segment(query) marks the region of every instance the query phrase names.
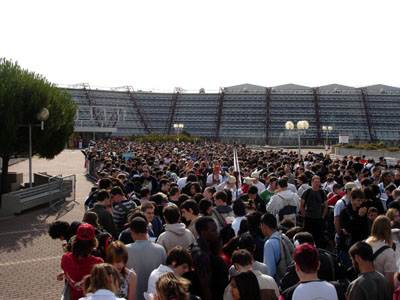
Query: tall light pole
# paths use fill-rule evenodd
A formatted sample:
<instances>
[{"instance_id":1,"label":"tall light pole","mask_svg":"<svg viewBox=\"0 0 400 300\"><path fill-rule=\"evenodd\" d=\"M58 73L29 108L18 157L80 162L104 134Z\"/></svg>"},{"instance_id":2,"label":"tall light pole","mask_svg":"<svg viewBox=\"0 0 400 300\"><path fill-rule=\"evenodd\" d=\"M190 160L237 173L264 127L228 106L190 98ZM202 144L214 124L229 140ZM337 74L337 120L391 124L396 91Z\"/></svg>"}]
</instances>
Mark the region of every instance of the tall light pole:
<instances>
[{"instance_id":1,"label":"tall light pole","mask_svg":"<svg viewBox=\"0 0 400 300\"><path fill-rule=\"evenodd\" d=\"M178 131L178 136L177 140L179 144L179 138L180 130L184 128L184 124L175 124L173 125L174 129Z\"/></svg>"},{"instance_id":2,"label":"tall light pole","mask_svg":"<svg viewBox=\"0 0 400 300\"><path fill-rule=\"evenodd\" d=\"M36 114L36 116L37 120L41 121L41 124L30 124L28 125L29 131L29 186L31 189L32 185L32 128L33 126L37 127L41 127L41 130L44 130L44 121L46 121L47 120L49 116L49 112L47 108L42 108L39 113Z\"/></svg>"},{"instance_id":3,"label":"tall light pole","mask_svg":"<svg viewBox=\"0 0 400 300\"><path fill-rule=\"evenodd\" d=\"M298 121L296 125L297 129L298 141L298 157L301 158L301 132L306 130L309 128L309 124L308 121L304 120L300 121ZM291 121L287 121L285 124L285 128L288 130L293 130L294 128L294 123Z\"/></svg>"},{"instance_id":4,"label":"tall light pole","mask_svg":"<svg viewBox=\"0 0 400 300\"><path fill-rule=\"evenodd\" d=\"M326 131L326 138L325 147L326 153L328 152L329 148L329 142L328 138L329 136L329 132L333 130L333 126L322 126L322 129L325 133Z\"/></svg>"}]
</instances>

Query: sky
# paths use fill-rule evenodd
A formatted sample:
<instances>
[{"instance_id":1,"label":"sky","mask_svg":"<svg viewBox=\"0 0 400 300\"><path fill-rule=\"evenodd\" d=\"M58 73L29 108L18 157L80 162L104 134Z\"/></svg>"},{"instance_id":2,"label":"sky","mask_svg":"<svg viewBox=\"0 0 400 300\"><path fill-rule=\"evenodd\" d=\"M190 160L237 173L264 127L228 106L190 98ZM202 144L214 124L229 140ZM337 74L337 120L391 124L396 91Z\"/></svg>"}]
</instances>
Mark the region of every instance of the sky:
<instances>
[{"instance_id":1,"label":"sky","mask_svg":"<svg viewBox=\"0 0 400 300\"><path fill-rule=\"evenodd\" d=\"M400 1L316 0L235 1L215 0L194 1L190 0L105 1L82 0L78 1L2 0L1 4L0 31L0 56L15 61L22 67L43 75L53 83L63 86L86 82L93 88L131 86L136 90L159 90L172 91L176 86L192 92L204 88L208 91L216 91L221 87L247 83L271 87L289 83L315 87L334 83L358 87L376 84L383 84L400 87L400 17Z\"/></svg>"}]
</instances>

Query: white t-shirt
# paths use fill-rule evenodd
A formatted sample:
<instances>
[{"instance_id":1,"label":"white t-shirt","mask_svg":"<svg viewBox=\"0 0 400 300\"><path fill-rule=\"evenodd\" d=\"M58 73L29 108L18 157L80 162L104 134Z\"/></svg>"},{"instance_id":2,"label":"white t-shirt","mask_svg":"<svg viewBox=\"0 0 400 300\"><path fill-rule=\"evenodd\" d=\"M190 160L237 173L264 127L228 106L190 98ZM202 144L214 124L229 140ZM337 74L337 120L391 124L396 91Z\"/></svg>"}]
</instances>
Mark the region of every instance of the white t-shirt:
<instances>
[{"instance_id":1,"label":"white t-shirt","mask_svg":"<svg viewBox=\"0 0 400 300\"><path fill-rule=\"evenodd\" d=\"M337 292L334 286L328 282L324 281L310 281L308 282L300 283L295 290L292 297L293 300L315 299L334 300L338 300Z\"/></svg>"},{"instance_id":2,"label":"white t-shirt","mask_svg":"<svg viewBox=\"0 0 400 300\"><path fill-rule=\"evenodd\" d=\"M233 222L232 225L232 229L234 230L236 237L238 234L238 232L240 228L240 224L243 219L247 217L244 216L239 216L241 217L236 217Z\"/></svg>"},{"instance_id":3,"label":"white t-shirt","mask_svg":"<svg viewBox=\"0 0 400 300\"><path fill-rule=\"evenodd\" d=\"M159 277L164 273L169 272L173 272L173 270L167 266L161 264L159 267L151 272L148 282L148 293L151 293L156 294L156 282Z\"/></svg>"}]
</instances>

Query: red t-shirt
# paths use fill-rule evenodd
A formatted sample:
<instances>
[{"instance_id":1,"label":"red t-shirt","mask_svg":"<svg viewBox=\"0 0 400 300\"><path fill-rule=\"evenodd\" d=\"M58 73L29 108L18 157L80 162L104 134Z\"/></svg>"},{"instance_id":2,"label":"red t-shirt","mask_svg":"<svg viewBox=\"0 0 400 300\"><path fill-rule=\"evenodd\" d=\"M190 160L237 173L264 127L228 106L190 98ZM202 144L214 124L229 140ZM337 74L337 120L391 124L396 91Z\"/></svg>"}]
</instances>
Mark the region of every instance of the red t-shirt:
<instances>
[{"instance_id":1,"label":"red t-shirt","mask_svg":"<svg viewBox=\"0 0 400 300\"><path fill-rule=\"evenodd\" d=\"M335 195L328 199L328 205L333 206L335 205L338 200L342 198L345 194L346 193L342 192L338 195Z\"/></svg>"},{"instance_id":2,"label":"red t-shirt","mask_svg":"<svg viewBox=\"0 0 400 300\"><path fill-rule=\"evenodd\" d=\"M78 258L72 255L72 252L68 252L63 255L61 263L61 267L64 271L65 277L70 287L71 295L71 300L77 300L83 296L82 283L83 285L83 278L91 272L93 265L104 262L102 258L96 257L92 255L86 258Z\"/></svg>"}]
</instances>

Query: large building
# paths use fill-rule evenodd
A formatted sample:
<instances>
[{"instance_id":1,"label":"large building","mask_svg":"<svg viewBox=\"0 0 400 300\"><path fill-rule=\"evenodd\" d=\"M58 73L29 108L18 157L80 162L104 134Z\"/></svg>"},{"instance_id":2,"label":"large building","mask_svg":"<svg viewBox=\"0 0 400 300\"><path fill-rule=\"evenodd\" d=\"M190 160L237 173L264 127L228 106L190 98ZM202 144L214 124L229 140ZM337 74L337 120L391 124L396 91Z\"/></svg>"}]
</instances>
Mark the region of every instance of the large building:
<instances>
[{"instance_id":1,"label":"large building","mask_svg":"<svg viewBox=\"0 0 400 300\"><path fill-rule=\"evenodd\" d=\"M302 143L306 145L324 144L327 138L330 144L338 142L339 135L348 135L351 143L382 141L390 145L397 144L400 137L400 123L397 119L400 100L400 88L382 85L375 85L362 88L357 88L334 84L315 88L290 84L273 87L266 87L247 84L223 88L218 93L208 93L202 89L197 93L190 93L178 88L172 93L160 93L149 91L135 91L130 87L106 90L90 89L89 85L83 84L68 89L79 108L76 116L75 133L84 136L118 136L143 135L153 132L175 134L174 124L183 124L185 131L209 140L266 145L284 145L297 144L297 134L296 123L302 119L309 122L309 129L301 132ZM286 121L293 121L295 130L285 130Z\"/></svg>"}]
</instances>

